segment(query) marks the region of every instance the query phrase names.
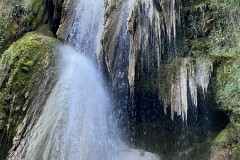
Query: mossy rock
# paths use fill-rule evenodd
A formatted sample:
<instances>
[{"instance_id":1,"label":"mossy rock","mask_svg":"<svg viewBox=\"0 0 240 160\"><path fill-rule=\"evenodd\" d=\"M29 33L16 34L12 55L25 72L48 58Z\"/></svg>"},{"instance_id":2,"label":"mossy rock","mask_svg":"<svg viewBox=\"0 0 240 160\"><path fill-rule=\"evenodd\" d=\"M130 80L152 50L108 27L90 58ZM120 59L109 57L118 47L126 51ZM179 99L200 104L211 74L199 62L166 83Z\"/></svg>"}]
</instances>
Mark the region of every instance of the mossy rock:
<instances>
[{"instance_id":1,"label":"mossy rock","mask_svg":"<svg viewBox=\"0 0 240 160\"><path fill-rule=\"evenodd\" d=\"M51 25L56 25L48 21L52 20L51 16L54 16L50 14L53 14L57 15L56 11L53 13L49 6L48 8L48 3L54 3L50 1L38 0L33 0L29 1L25 1L25 4L21 1L14 3L19 7L15 7L9 5L8 3L9 7L10 7L14 8L11 12L11 16L0 17L0 55L15 41L21 37L24 33L35 30L40 26L46 23L50 24ZM56 20L60 18L59 14L56 18ZM59 6L55 6L53 7L57 7Z\"/></svg>"},{"instance_id":2,"label":"mossy rock","mask_svg":"<svg viewBox=\"0 0 240 160\"><path fill-rule=\"evenodd\" d=\"M234 127L235 124L239 124L239 122L230 122L230 123L225 129L221 131L215 139L211 148L211 151L212 159L229 159L238 160L240 157L240 144L239 137L240 129L239 125L238 128Z\"/></svg>"},{"instance_id":3,"label":"mossy rock","mask_svg":"<svg viewBox=\"0 0 240 160\"><path fill-rule=\"evenodd\" d=\"M182 67L185 68L188 81L189 81L190 78L194 79L195 82L196 80L196 72L200 70L201 70L202 64L206 62L208 60L213 61L207 56L199 56L192 58L194 57L178 58L171 61L173 62L169 63L166 63L161 65L159 71L159 78L158 76L159 84L159 94L161 98L165 104L170 105L171 103L171 93L173 88L171 87L175 86L179 86L180 79L181 75L181 69ZM210 67L209 65L209 69L211 69Z\"/></svg>"},{"instance_id":4,"label":"mossy rock","mask_svg":"<svg viewBox=\"0 0 240 160\"><path fill-rule=\"evenodd\" d=\"M228 130L226 127L225 129L221 131L215 139L212 147L212 151L213 153L216 152L218 146L219 148L219 145L222 149L224 146L225 145L227 145L228 131Z\"/></svg>"},{"instance_id":5,"label":"mossy rock","mask_svg":"<svg viewBox=\"0 0 240 160\"><path fill-rule=\"evenodd\" d=\"M54 47L59 41L52 37L46 36L38 32L29 32L19 40L15 42L4 52L0 61L0 133L4 130L9 133L8 138L9 137L11 143L11 138L15 135L16 129L23 119L31 103L34 99L38 92L39 87L45 78L46 73L49 67L51 67L54 61ZM1 143L0 145L0 151L1 149Z\"/></svg>"},{"instance_id":6,"label":"mossy rock","mask_svg":"<svg viewBox=\"0 0 240 160\"><path fill-rule=\"evenodd\" d=\"M239 58L236 56L231 57L231 56L221 56L217 58L214 59L218 59L216 61L217 64L213 81L214 87L214 94L218 105L218 109L229 112L235 115L240 115L240 98L239 100L240 94L240 67Z\"/></svg>"},{"instance_id":7,"label":"mossy rock","mask_svg":"<svg viewBox=\"0 0 240 160\"><path fill-rule=\"evenodd\" d=\"M233 48L226 52L223 51L218 53L209 55L215 60L215 68L212 85L213 85L212 89L215 100L217 104L217 109L223 111L227 113L230 119L228 126L222 131L220 133L215 139L212 148L212 155L213 159L228 159L239 160L240 158L240 99L240 70L239 55L240 48Z\"/></svg>"}]
</instances>

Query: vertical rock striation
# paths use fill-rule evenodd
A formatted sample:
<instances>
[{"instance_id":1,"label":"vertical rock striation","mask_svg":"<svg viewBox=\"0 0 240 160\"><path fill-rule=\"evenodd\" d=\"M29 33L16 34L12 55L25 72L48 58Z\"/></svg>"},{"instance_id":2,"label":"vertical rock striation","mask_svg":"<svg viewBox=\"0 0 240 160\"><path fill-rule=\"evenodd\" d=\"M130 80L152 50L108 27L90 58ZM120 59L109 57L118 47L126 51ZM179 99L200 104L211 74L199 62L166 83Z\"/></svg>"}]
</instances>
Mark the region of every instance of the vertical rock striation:
<instances>
[{"instance_id":1,"label":"vertical rock striation","mask_svg":"<svg viewBox=\"0 0 240 160\"><path fill-rule=\"evenodd\" d=\"M61 15L62 13L61 20L59 27L57 31L57 35L59 39L66 41L68 37L71 27L71 26L73 23L76 12L76 10L74 9L77 3L76 4L76 0L64 0L62 6L62 8Z\"/></svg>"},{"instance_id":2,"label":"vertical rock striation","mask_svg":"<svg viewBox=\"0 0 240 160\"><path fill-rule=\"evenodd\" d=\"M208 72L211 67L210 63L204 67L197 66L197 64L202 62L191 63L190 58L185 58L180 65L173 68L176 75L169 75L177 83L173 83L163 75L163 72L172 72L167 68L165 68L166 64L170 65L176 61L176 57L181 57L177 50L177 35L181 28L181 17L183 5L181 1L169 1L163 0L159 1L147 0L133 0L118 2L111 0L106 1L105 26L103 36L103 55L108 71L113 83L113 88L117 88L116 86L119 82L116 77L121 73L127 74L128 88L130 97L131 105L134 105L135 97L136 92L154 92L154 88L158 88L159 96L161 101L165 107L165 111L167 110L167 106L171 106L172 120L175 113L179 116L181 115L183 120L187 120L187 112L189 104L188 100L193 101L194 105L197 106L197 88L201 86L203 93L206 91L210 77ZM144 90L145 86L150 84L151 82L153 86L152 89ZM127 35L126 35L121 32L121 25L123 29L127 29ZM124 65L123 72L118 72L122 65ZM198 78L206 73L206 79ZM125 9L125 13L123 13L123 7L128 7L128 10ZM119 40L123 41L122 45L119 45ZM191 99L188 99L188 92L191 96ZM125 48L123 52L117 50ZM126 14L128 14L127 23L126 20ZM123 39L118 37L130 37ZM127 24L127 28L123 27ZM128 42L130 45L126 46ZM126 63L120 63L124 61Z\"/></svg>"},{"instance_id":3,"label":"vertical rock striation","mask_svg":"<svg viewBox=\"0 0 240 160\"><path fill-rule=\"evenodd\" d=\"M167 106L171 106L172 119L175 111L179 116L181 115L183 120L187 120L187 111L189 104L188 100L191 100L196 107L197 105L197 91L199 87L203 90L202 94L206 92L210 77L207 75L206 79L202 80L198 76L202 75L203 72L208 74L207 70L212 67L208 65L196 72L197 65L199 58L195 59L196 63L193 64L189 62L188 58L182 63L180 68L176 68L179 75L171 75L179 79L176 84L172 84L162 75L163 71L163 65L175 63L177 57L184 57L179 48L183 46L182 38L180 37L183 27L181 24L183 19L183 11L184 5L183 1L179 0L167 1L169 0L126 0L122 1L110 0L105 0L105 8L104 27L102 35L101 48L97 53L97 57L101 66L106 70L111 80L113 91L117 93L116 97L123 97L124 100L119 100L119 104L124 104L125 108L129 103L134 108L135 94L141 92L155 92L157 87L160 99L166 110ZM74 7L76 2L75 0L66 0L63 4L62 19L57 34L60 39L65 40L71 38L70 29L74 24L75 11ZM192 99L187 99L189 93ZM162 79L167 80L162 84ZM144 81L149 83L144 83Z\"/></svg>"},{"instance_id":4,"label":"vertical rock striation","mask_svg":"<svg viewBox=\"0 0 240 160\"><path fill-rule=\"evenodd\" d=\"M130 33L131 37L130 47L131 46L129 58L129 81L130 87L134 88L136 75L136 72L143 72L144 68L150 71L152 63L157 65L153 66L159 68L161 62L164 54L168 57L167 60L170 59L173 54L176 54L171 49L172 45L174 49L174 46L177 29L177 27L180 23L180 4L174 1L164 1L142 0L132 0L130 3L130 10L128 20L128 29Z\"/></svg>"},{"instance_id":5,"label":"vertical rock striation","mask_svg":"<svg viewBox=\"0 0 240 160\"><path fill-rule=\"evenodd\" d=\"M171 105L171 117L173 121L175 115L182 116L182 120L187 121L187 111L189 106L193 106L198 107L198 95L200 94L204 96L207 92L209 85L210 80L213 69L213 63L211 59L207 58L197 58L195 59L187 57L189 58L180 58L172 62L172 64L163 64L160 71L159 88L159 97L164 104L165 113L167 113L167 107Z\"/></svg>"}]
</instances>

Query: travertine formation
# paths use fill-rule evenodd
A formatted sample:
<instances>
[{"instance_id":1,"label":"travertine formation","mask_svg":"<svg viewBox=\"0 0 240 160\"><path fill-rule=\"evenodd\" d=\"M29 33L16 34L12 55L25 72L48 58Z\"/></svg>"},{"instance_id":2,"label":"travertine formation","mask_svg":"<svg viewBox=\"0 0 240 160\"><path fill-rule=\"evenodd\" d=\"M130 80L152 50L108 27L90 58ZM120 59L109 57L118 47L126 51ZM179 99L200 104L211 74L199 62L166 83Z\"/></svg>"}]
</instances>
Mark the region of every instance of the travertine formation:
<instances>
[{"instance_id":1,"label":"travertine formation","mask_svg":"<svg viewBox=\"0 0 240 160\"><path fill-rule=\"evenodd\" d=\"M123 119L132 119L141 121L142 115L151 110L143 107L142 101L153 95L157 105L166 112L170 112L172 120L177 119L173 116L178 116L185 122L191 119L188 112L190 107L195 110L201 105L199 100L207 96L209 84L212 74L218 74L211 84L215 87L212 94L218 103L217 110L222 104L224 112L229 112L231 123L235 125L235 119L238 115L238 96L235 84L238 78L229 76L239 68L231 68L232 61L237 64L235 57L239 49L233 47L235 42L233 34L237 31L238 25L234 20L240 15L234 6L239 6L237 1L232 1L228 3L218 1L174 0L104 0L104 23L100 28L103 29L97 39L96 58L102 71L111 85L112 95L116 100L117 112L122 112L121 107L127 110L127 114L132 111L131 116ZM76 12L77 4L84 0L25 0L15 1L1 0L0 5L0 56L12 42L21 37L24 33L34 30L46 30L38 27L44 24L49 24L50 28L59 39L70 44L69 39L76 37L74 32L71 37L71 29L79 17L90 17L91 11L84 15ZM16 156L14 152L19 145L21 140L28 135L41 113L40 109L44 104L53 84L50 84L50 68L46 67L46 76L37 76L44 79L35 78L31 75L28 80L38 79L40 87L38 92L37 97L30 100L31 93L16 89L20 96L13 96L11 87L4 87L18 81L14 80L6 83L10 73L3 71L7 76L3 76L0 88L4 89L4 94L0 93L0 129L7 129L9 135L15 134L16 128L11 126L18 126L23 120L13 141L13 146L9 158ZM19 65L25 65L18 71L22 71L22 75L27 75L33 64L31 61ZM7 143L11 143L12 137L0 134L0 141L6 137L10 137ZM86 34L89 28L97 28L94 24L89 27L82 27ZM103 18L102 12L91 19ZM50 61L47 57L43 62L47 67ZM215 61L217 71L213 72L213 61ZM90 11L91 6L89 1L85 3ZM46 40L41 35L40 39L45 45ZM223 48L224 55L217 53ZM8 65L12 69L16 66L14 61L13 65ZM6 148L10 146L0 145L0 151L2 147ZM74 46L83 46L77 42ZM92 40L85 43L90 43L93 47ZM15 60L20 62L18 55ZM16 102L21 102L21 105L16 105ZM213 85L218 82L218 87ZM228 94L233 91L233 95ZM4 121L9 121L10 125ZM0 153L0 157L5 154ZM212 52L216 52L215 56Z\"/></svg>"},{"instance_id":2,"label":"travertine formation","mask_svg":"<svg viewBox=\"0 0 240 160\"><path fill-rule=\"evenodd\" d=\"M198 93L204 96L207 92L211 76L213 69L213 63L211 59L205 58L199 58L195 59L191 58L183 58L173 62L178 64L176 65L172 65L167 67L161 68L165 70L160 71L161 76L159 83L159 96L164 104L165 113L167 113L167 107L171 105L171 117L173 121L175 115L182 116L182 120L187 121L187 112L189 106L193 106L198 107ZM169 87L166 87L167 83L170 83ZM167 92L168 94L167 96L162 92Z\"/></svg>"},{"instance_id":3,"label":"travertine formation","mask_svg":"<svg viewBox=\"0 0 240 160\"><path fill-rule=\"evenodd\" d=\"M128 29L131 34L131 39L130 44L131 48L129 58L129 83L131 87L134 87L134 83L136 75L136 67L138 62L142 61L139 67L144 68L145 65L149 70L150 63L157 63L158 69L162 60L162 55L165 54L169 58L176 53L170 49L171 45L174 47L175 40L177 27L180 23L180 4L175 1L161 0L162 1L144 0L131 0L130 3L130 10L128 20Z\"/></svg>"},{"instance_id":4,"label":"travertine formation","mask_svg":"<svg viewBox=\"0 0 240 160\"><path fill-rule=\"evenodd\" d=\"M193 59L185 58L179 68L174 68L178 74L172 76L176 83L170 82L166 78L164 84L160 84L160 79L164 79L161 75L164 64L168 64L175 63L174 59L179 56L176 50L176 44L177 30L180 30L182 2L180 0L176 1L161 0L157 1L149 0L135 0L121 1L107 0L105 3L105 21L102 42L102 51L98 56L101 62L105 63L113 85L113 88L117 91L125 89L125 93L129 92L130 101L134 101L134 96L137 88L139 88L139 82L142 77L156 77L156 87L159 86L159 96L161 101L164 105L166 110L167 106L171 106L172 114L172 120L175 112L185 120L187 120L187 112L190 99L196 107L197 105L197 93L200 87L204 94L207 90L208 84L211 76L212 64L211 60L202 61L196 58L195 63L192 63ZM172 85L168 89L163 92L161 86L163 85L167 86ZM172 72L166 68L165 72ZM152 73L157 71L157 76ZM187 98L190 93L191 99Z\"/></svg>"}]
</instances>

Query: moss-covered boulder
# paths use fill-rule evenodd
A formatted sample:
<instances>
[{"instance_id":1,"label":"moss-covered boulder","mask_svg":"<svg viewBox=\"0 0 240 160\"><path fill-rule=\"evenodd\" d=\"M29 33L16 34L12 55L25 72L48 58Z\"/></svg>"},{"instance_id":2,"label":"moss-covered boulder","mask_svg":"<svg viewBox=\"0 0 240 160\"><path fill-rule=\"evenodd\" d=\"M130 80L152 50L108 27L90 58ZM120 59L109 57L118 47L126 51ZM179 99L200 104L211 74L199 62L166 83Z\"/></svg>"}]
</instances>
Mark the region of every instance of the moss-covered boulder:
<instances>
[{"instance_id":1,"label":"moss-covered boulder","mask_svg":"<svg viewBox=\"0 0 240 160\"><path fill-rule=\"evenodd\" d=\"M38 32L28 32L24 37L19 40L15 42L4 52L0 61L0 151L7 151L11 145L12 139L16 132L18 126L22 121L31 104L36 98L36 96L39 92L39 88L46 79L52 76L51 69L52 60L54 57L54 45L59 42L54 38L45 35ZM2 156L0 153L0 157Z\"/></svg>"}]
</instances>

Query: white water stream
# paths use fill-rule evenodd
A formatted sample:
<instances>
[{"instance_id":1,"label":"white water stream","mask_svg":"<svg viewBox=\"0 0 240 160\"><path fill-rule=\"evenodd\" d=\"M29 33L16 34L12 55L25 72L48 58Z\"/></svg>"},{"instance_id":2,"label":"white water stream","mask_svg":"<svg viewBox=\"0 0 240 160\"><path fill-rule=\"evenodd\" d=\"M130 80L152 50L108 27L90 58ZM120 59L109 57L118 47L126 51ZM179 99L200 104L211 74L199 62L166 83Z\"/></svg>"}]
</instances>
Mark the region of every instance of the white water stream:
<instances>
[{"instance_id":1,"label":"white water stream","mask_svg":"<svg viewBox=\"0 0 240 160\"><path fill-rule=\"evenodd\" d=\"M120 131L116 125L116 120L113 116L113 109L108 95L104 87L101 76L97 68L93 62L97 52L103 27L104 0L81 0L76 8L76 15L71 32L68 38L68 43L74 46L75 50L69 46L60 46L58 50L60 51L59 72L59 78L47 101L42 114L29 135L26 145L22 148L19 159L30 160L140 160L142 159L151 160L159 158L155 155L137 150L129 150L121 140L119 135Z\"/></svg>"},{"instance_id":2,"label":"white water stream","mask_svg":"<svg viewBox=\"0 0 240 160\"><path fill-rule=\"evenodd\" d=\"M88 57L94 57L100 40L103 24L104 0L81 0L76 8L76 16L67 42L75 46L75 50L68 46L63 46L59 47L60 54L59 73L59 79L50 96L48 99L43 112L33 130L29 140L29 146L26 147L26 159L42 159L93 160L115 160L118 151L124 146L117 133L120 133L115 124L112 111L112 106L103 85L102 79L98 72L97 68Z\"/></svg>"},{"instance_id":3,"label":"white water stream","mask_svg":"<svg viewBox=\"0 0 240 160\"><path fill-rule=\"evenodd\" d=\"M60 71L60 76L58 81L46 103L43 113L34 128L27 149L26 159L62 159L73 160L77 159L84 160L115 160L117 151L123 145L117 135L118 131L113 120L110 102L102 84L101 79L95 66L92 62L82 55L78 53L69 47L65 46L59 48L61 52Z\"/></svg>"}]
</instances>

